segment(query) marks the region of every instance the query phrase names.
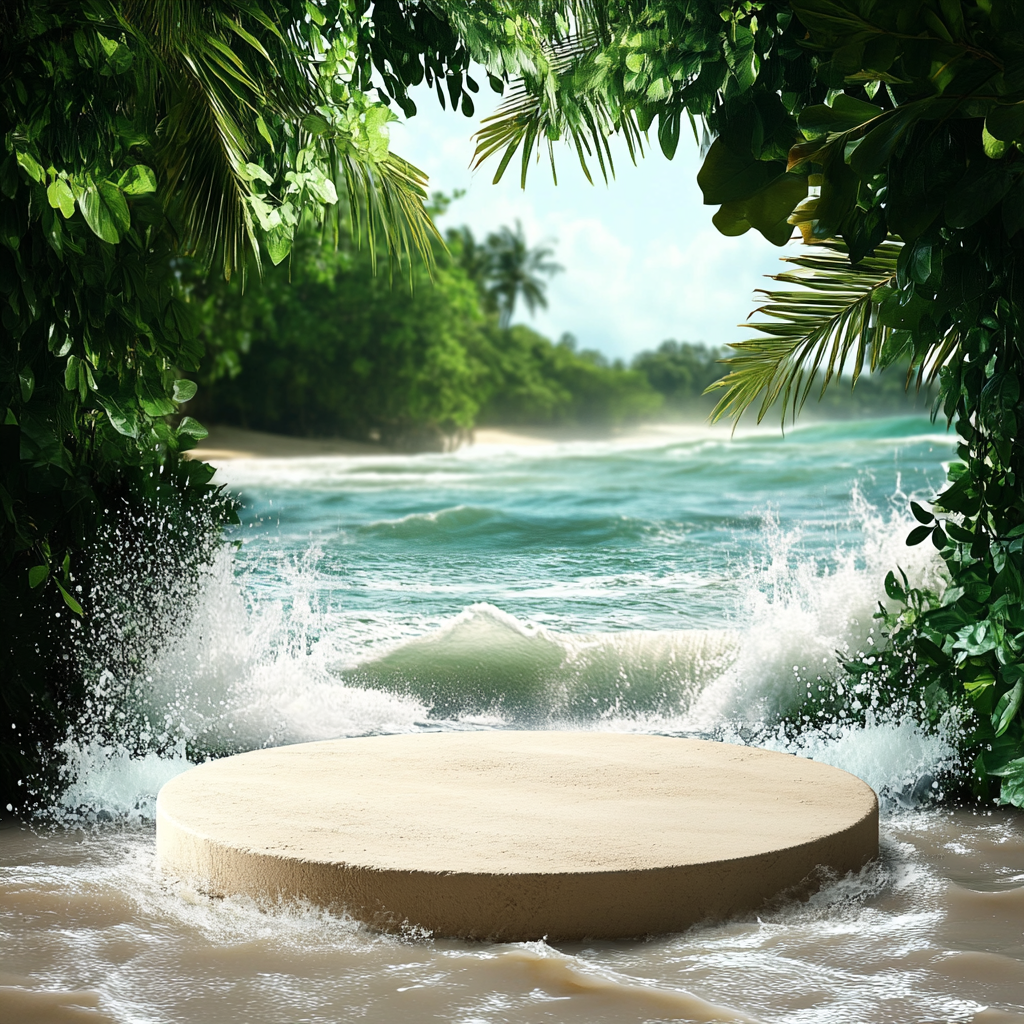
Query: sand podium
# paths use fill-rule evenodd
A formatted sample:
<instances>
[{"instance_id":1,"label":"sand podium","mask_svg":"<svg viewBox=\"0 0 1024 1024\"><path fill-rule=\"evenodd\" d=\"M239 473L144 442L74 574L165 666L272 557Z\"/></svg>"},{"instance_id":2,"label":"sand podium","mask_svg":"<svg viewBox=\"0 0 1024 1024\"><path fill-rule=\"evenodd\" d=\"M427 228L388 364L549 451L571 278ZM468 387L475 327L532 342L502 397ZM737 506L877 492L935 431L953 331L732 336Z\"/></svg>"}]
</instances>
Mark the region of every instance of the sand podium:
<instances>
[{"instance_id":1,"label":"sand podium","mask_svg":"<svg viewBox=\"0 0 1024 1024\"><path fill-rule=\"evenodd\" d=\"M375 927L393 930L414 926L440 936L500 940L610 938L662 933L756 909L778 893L860 868L878 853L878 807L874 792L860 780L835 768L793 756L726 744L633 734L504 731L422 734L338 740L261 750L206 763L170 781L160 792L157 810L157 848L160 867L215 894L246 894L259 899L298 898L344 912Z\"/></svg>"}]
</instances>

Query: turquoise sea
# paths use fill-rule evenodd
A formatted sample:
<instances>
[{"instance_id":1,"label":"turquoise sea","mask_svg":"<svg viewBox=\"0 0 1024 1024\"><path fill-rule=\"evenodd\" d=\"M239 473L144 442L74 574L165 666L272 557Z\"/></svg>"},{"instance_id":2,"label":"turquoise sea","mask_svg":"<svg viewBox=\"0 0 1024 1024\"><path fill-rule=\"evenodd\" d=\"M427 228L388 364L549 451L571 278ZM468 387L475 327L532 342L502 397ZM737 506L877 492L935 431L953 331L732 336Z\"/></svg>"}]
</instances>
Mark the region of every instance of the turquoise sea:
<instances>
[{"instance_id":1,"label":"turquoise sea","mask_svg":"<svg viewBox=\"0 0 1024 1024\"><path fill-rule=\"evenodd\" d=\"M906 548L908 496L928 499L942 483L953 442L925 418L803 425L788 432L665 426L611 439L552 444L471 446L450 454L230 461L216 476L242 503L241 518L190 617L176 615L173 639L147 669L142 687L151 719L193 756L320 738L423 729L537 727L606 728L727 736L774 723L820 675L834 672L838 652L868 654L878 638L874 616L886 572L899 565L918 579L935 574L939 561L929 548ZM919 735L903 755L860 769L877 788L904 789L949 753ZM84 771L76 797L89 804L90 771Z\"/></svg>"}]
</instances>

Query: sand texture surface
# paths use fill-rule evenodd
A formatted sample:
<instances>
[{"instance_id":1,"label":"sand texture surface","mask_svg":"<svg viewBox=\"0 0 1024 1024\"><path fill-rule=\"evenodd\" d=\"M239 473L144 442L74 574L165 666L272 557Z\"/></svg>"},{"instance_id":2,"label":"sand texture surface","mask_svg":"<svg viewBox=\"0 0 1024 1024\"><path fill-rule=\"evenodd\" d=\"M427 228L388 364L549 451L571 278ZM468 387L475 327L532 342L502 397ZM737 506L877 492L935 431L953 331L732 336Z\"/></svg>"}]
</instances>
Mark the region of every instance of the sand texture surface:
<instances>
[{"instance_id":1,"label":"sand texture surface","mask_svg":"<svg viewBox=\"0 0 1024 1024\"><path fill-rule=\"evenodd\" d=\"M157 845L160 867L217 894L243 893L258 898L298 897L341 911L382 929L417 926L437 935L498 940L606 938L661 933L755 909L783 890L820 884L822 873L855 871L878 853L878 809L874 792L858 779L831 766L754 748L654 736L583 732L497 732L423 734L336 740L256 751L204 764L170 781L158 795Z\"/></svg>"}]
</instances>

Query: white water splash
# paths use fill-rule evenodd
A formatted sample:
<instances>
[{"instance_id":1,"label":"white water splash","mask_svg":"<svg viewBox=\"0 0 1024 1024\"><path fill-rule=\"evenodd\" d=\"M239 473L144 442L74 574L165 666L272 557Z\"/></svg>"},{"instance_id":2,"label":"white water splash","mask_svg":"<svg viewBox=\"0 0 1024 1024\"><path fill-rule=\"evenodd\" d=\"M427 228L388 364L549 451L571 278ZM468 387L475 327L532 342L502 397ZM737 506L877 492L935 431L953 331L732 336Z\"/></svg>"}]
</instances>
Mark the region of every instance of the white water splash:
<instances>
[{"instance_id":1,"label":"white water splash","mask_svg":"<svg viewBox=\"0 0 1024 1024\"><path fill-rule=\"evenodd\" d=\"M75 779L64 805L121 815L149 814L160 784L187 766L185 751L219 753L316 739L443 728L566 727L742 737L850 770L881 792L907 796L919 782L951 766L954 754L950 728L932 735L910 718L872 715L864 725L837 723L789 741L771 727L798 707L808 687L836 672L836 653L861 656L881 640L872 618L886 571L900 563L913 581L941 588L934 553L902 545L909 525L900 511L879 512L854 493L852 515L864 541L855 552L837 552L827 563L800 554L800 531L783 531L770 513L763 517L764 556L752 566L739 629L570 634L522 621L492 605L476 604L441 622L402 624L367 616L357 624L324 605L319 549L314 545L286 568L288 601L245 595L227 550L208 573L197 605L136 684L153 732L174 753L136 757L93 741L70 750L69 777Z\"/></svg>"}]
</instances>

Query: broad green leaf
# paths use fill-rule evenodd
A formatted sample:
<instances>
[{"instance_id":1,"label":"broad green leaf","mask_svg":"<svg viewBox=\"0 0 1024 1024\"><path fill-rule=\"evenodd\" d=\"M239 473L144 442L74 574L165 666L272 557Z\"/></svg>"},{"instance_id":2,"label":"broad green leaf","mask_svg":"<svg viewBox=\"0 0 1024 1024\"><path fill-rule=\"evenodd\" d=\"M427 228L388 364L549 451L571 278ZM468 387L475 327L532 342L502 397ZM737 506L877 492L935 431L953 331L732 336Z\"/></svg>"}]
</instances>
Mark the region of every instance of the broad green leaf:
<instances>
[{"instance_id":1,"label":"broad green leaf","mask_svg":"<svg viewBox=\"0 0 1024 1024\"><path fill-rule=\"evenodd\" d=\"M116 245L130 226L130 214L123 193L114 185L107 181L101 181L85 188L79 198L79 206L89 226L99 238Z\"/></svg>"},{"instance_id":2,"label":"broad green leaf","mask_svg":"<svg viewBox=\"0 0 1024 1024\"><path fill-rule=\"evenodd\" d=\"M115 381L113 385L117 390L113 394L105 388L97 393L97 400L106 413L111 425L117 433L130 438L139 437L138 410L136 396L130 386L118 386Z\"/></svg>"},{"instance_id":3,"label":"broad green leaf","mask_svg":"<svg viewBox=\"0 0 1024 1024\"><path fill-rule=\"evenodd\" d=\"M680 137L681 115L678 111L673 114L659 113L658 135L659 143L665 157L670 160L674 157Z\"/></svg>"},{"instance_id":4,"label":"broad green leaf","mask_svg":"<svg viewBox=\"0 0 1024 1024\"><path fill-rule=\"evenodd\" d=\"M928 109L927 104L915 104L899 108L868 133L860 142L852 152L848 152L848 161L853 169L864 178L878 171L887 163L900 140L913 122L923 115Z\"/></svg>"},{"instance_id":5,"label":"broad green leaf","mask_svg":"<svg viewBox=\"0 0 1024 1024\"><path fill-rule=\"evenodd\" d=\"M267 184L273 184L273 177L266 170L256 163L250 162L245 164L245 173L249 181L260 180Z\"/></svg>"},{"instance_id":6,"label":"broad green leaf","mask_svg":"<svg viewBox=\"0 0 1024 1024\"><path fill-rule=\"evenodd\" d=\"M179 435L184 435L198 440L202 440L208 436L208 430L200 423L192 417L186 416L182 420L178 426L177 431Z\"/></svg>"},{"instance_id":7,"label":"broad green leaf","mask_svg":"<svg viewBox=\"0 0 1024 1024\"><path fill-rule=\"evenodd\" d=\"M155 192L157 188L156 176L152 169L145 165L137 164L128 169L122 176L118 183L118 187L127 195L141 195Z\"/></svg>"},{"instance_id":8,"label":"broad green leaf","mask_svg":"<svg viewBox=\"0 0 1024 1024\"><path fill-rule=\"evenodd\" d=\"M258 115L256 119L256 127L260 134L270 147L273 152L274 148L274 142L262 115Z\"/></svg>"},{"instance_id":9,"label":"broad green leaf","mask_svg":"<svg viewBox=\"0 0 1024 1024\"><path fill-rule=\"evenodd\" d=\"M24 152L18 151L16 155L18 163L34 181L41 183L45 180L46 174L40 164L29 154Z\"/></svg>"},{"instance_id":10,"label":"broad green leaf","mask_svg":"<svg viewBox=\"0 0 1024 1024\"><path fill-rule=\"evenodd\" d=\"M820 104L806 107L800 114L798 123L802 130L819 134L829 132L838 133L848 131L861 126L883 113L882 108L850 96L841 93L834 98L831 106Z\"/></svg>"},{"instance_id":11,"label":"broad green leaf","mask_svg":"<svg viewBox=\"0 0 1024 1024\"><path fill-rule=\"evenodd\" d=\"M364 119L368 154L373 161L378 162L385 160L389 152L389 140L387 125L395 119L395 115L385 106L379 104L369 108L366 112Z\"/></svg>"},{"instance_id":12,"label":"broad green leaf","mask_svg":"<svg viewBox=\"0 0 1024 1024\"><path fill-rule=\"evenodd\" d=\"M303 128L310 133L318 136L327 134L330 130L330 126L326 119L318 114L307 114L302 117L301 122Z\"/></svg>"},{"instance_id":13,"label":"broad green leaf","mask_svg":"<svg viewBox=\"0 0 1024 1024\"><path fill-rule=\"evenodd\" d=\"M26 365L18 371L18 377L21 397L23 403L29 402L35 390L35 376L31 367Z\"/></svg>"},{"instance_id":14,"label":"broad green leaf","mask_svg":"<svg viewBox=\"0 0 1024 1024\"><path fill-rule=\"evenodd\" d=\"M906 593L903 587L897 581L893 572L889 571L884 582L884 586L887 594L892 600L902 601L906 601Z\"/></svg>"},{"instance_id":15,"label":"broad green leaf","mask_svg":"<svg viewBox=\"0 0 1024 1024\"><path fill-rule=\"evenodd\" d=\"M175 379L173 386L173 400L178 403L184 403L189 401L194 397L197 392L197 386L195 382L187 379Z\"/></svg>"},{"instance_id":16,"label":"broad green leaf","mask_svg":"<svg viewBox=\"0 0 1024 1024\"><path fill-rule=\"evenodd\" d=\"M929 524L933 523L935 518L932 513L923 509L921 505L915 501L911 501L910 506L912 513L919 523L925 524Z\"/></svg>"},{"instance_id":17,"label":"broad green leaf","mask_svg":"<svg viewBox=\"0 0 1024 1024\"><path fill-rule=\"evenodd\" d=\"M992 723L997 737L1004 735L1020 709L1024 692L1024 682L1019 680L1012 688L1000 697L992 714Z\"/></svg>"},{"instance_id":18,"label":"broad green leaf","mask_svg":"<svg viewBox=\"0 0 1024 1024\"><path fill-rule=\"evenodd\" d=\"M1007 142L997 139L993 136L983 126L982 133L982 140L984 152L991 159L1002 159L1007 153L1009 146Z\"/></svg>"},{"instance_id":19,"label":"broad green leaf","mask_svg":"<svg viewBox=\"0 0 1024 1024\"><path fill-rule=\"evenodd\" d=\"M175 411L175 405L167 395L160 375L148 366L144 364L142 373L136 379L136 392L141 406L145 412L151 416L157 417L169 415Z\"/></svg>"},{"instance_id":20,"label":"broad green leaf","mask_svg":"<svg viewBox=\"0 0 1024 1024\"><path fill-rule=\"evenodd\" d=\"M1010 104L1000 104L994 107L986 118L984 128L994 139L1009 142L1024 139L1024 102Z\"/></svg>"},{"instance_id":21,"label":"broad green leaf","mask_svg":"<svg viewBox=\"0 0 1024 1024\"><path fill-rule=\"evenodd\" d=\"M80 361L79 357L72 354L68 358L65 369L64 382L66 390L71 391L76 390L78 386L79 374L78 370Z\"/></svg>"},{"instance_id":22,"label":"broad green leaf","mask_svg":"<svg viewBox=\"0 0 1024 1024\"><path fill-rule=\"evenodd\" d=\"M55 578L55 583L69 609L77 615L82 616L84 613L81 605L69 592L60 581Z\"/></svg>"},{"instance_id":23,"label":"broad green leaf","mask_svg":"<svg viewBox=\"0 0 1024 1024\"><path fill-rule=\"evenodd\" d=\"M914 546L920 544L931 535L933 528L930 526L924 526L922 525L911 531L906 541L907 546Z\"/></svg>"},{"instance_id":24,"label":"broad green leaf","mask_svg":"<svg viewBox=\"0 0 1024 1024\"><path fill-rule=\"evenodd\" d=\"M34 589L43 583L49 575L50 570L48 565L43 564L31 567L28 572L28 580L30 588Z\"/></svg>"},{"instance_id":25,"label":"broad green leaf","mask_svg":"<svg viewBox=\"0 0 1024 1024\"><path fill-rule=\"evenodd\" d=\"M793 229L788 219L795 208L807 195L807 179L798 175L787 174L749 199L724 204L712 220L720 232L728 236L742 235L751 227L756 228L766 239L779 246L789 242Z\"/></svg>"},{"instance_id":26,"label":"broad green leaf","mask_svg":"<svg viewBox=\"0 0 1024 1024\"><path fill-rule=\"evenodd\" d=\"M713 143L697 176L697 182L702 191L705 205L718 205L748 199L782 177L787 171L783 162L757 160L749 154L742 153L729 147L719 138Z\"/></svg>"},{"instance_id":27,"label":"broad green leaf","mask_svg":"<svg viewBox=\"0 0 1024 1024\"><path fill-rule=\"evenodd\" d=\"M65 219L69 219L74 214L75 202L74 195L66 180L57 177L47 188L47 198L51 207L60 210Z\"/></svg>"},{"instance_id":28,"label":"broad green leaf","mask_svg":"<svg viewBox=\"0 0 1024 1024\"><path fill-rule=\"evenodd\" d=\"M284 225L279 225L266 233L265 242L268 254L273 264L278 265L289 255L292 245L292 230Z\"/></svg>"}]
</instances>

